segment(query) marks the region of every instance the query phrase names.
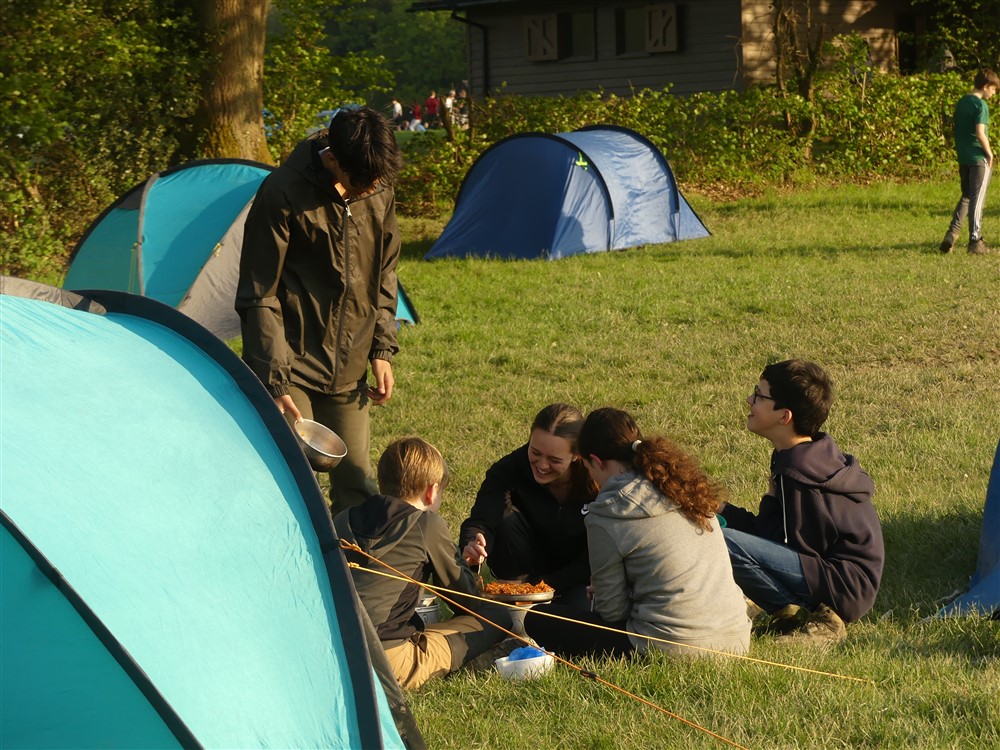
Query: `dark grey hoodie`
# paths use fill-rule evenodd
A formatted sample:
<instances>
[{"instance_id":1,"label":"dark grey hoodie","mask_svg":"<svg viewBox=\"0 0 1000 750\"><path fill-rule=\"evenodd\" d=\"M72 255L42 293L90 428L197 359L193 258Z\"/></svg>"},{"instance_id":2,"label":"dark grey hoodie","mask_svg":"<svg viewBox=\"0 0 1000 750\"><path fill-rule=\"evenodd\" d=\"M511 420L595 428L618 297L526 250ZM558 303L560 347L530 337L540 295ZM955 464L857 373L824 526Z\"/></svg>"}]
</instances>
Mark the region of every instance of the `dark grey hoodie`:
<instances>
[{"instance_id":1,"label":"dark grey hoodie","mask_svg":"<svg viewBox=\"0 0 1000 750\"><path fill-rule=\"evenodd\" d=\"M338 513L334 520L338 537L356 545L385 565L381 565L356 552L345 551L348 561L381 573L395 574L392 569L417 581L426 582L433 579L435 583L455 591L475 595L479 594L475 576L462 558L445 522L437 512L420 510L397 498L377 494L362 504ZM415 610L423 590L416 584L352 568L352 576L360 598L382 641L407 639L424 626ZM461 603L476 609L471 600L459 599Z\"/></svg>"},{"instance_id":2,"label":"dark grey hoodie","mask_svg":"<svg viewBox=\"0 0 1000 750\"><path fill-rule=\"evenodd\" d=\"M853 456L843 454L829 434L820 433L815 440L772 453L771 483L756 515L742 508L727 506L722 515L730 527L784 544L798 551L809 590L815 604L827 603L848 623L859 619L872 608L880 585L885 555L881 526L871 499L874 489L873 481Z\"/></svg>"}]
</instances>

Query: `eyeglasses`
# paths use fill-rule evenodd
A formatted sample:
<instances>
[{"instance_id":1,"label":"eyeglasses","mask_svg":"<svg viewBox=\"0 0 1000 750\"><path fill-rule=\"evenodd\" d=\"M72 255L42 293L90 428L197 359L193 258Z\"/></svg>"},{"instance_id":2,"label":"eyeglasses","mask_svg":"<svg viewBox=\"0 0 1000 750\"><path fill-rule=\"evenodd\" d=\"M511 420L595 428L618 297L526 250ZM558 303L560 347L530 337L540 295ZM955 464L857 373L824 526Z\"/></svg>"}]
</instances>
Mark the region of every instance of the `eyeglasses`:
<instances>
[{"instance_id":1,"label":"eyeglasses","mask_svg":"<svg viewBox=\"0 0 1000 750\"><path fill-rule=\"evenodd\" d=\"M774 401L776 400L773 397L765 395L760 392L758 387L755 386L754 391L751 397L751 403L755 405L758 399L764 399Z\"/></svg>"}]
</instances>

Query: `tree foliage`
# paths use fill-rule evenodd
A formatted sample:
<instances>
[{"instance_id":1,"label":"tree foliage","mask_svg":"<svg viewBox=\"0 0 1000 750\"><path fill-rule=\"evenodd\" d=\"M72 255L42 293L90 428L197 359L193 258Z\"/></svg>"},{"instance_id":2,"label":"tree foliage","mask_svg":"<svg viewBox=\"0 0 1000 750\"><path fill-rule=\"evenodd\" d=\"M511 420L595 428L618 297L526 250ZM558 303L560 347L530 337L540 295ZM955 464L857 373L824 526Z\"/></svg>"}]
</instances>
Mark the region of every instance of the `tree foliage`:
<instances>
[{"instance_id":1,"label":"tree foliage","mask_svg":"<svg viewBox=\"0 0 1000 750\"><path fill-rule=\"evenodd\" d=\"M152 172L166 167L178 146L179 124L192 115L197 103L201 56L196 26L185 9L170 0L61 0L3 0L3 33L0 37L0 225L4 233L3 272L51 279L59 274L69 244L112 197Z\"/></svg>"},{"instance_id":2,"label":"tree foliage","mask_svg":"<svg viewBox=\"0 0 1000 750\"><path fill-rule=\"evenodd\" d=\"M996 0L911 0L915 9L927 11L929 18L929 30L922 38L932 55L945 49L951 52L959 69L970 72L986 67L1000 70L1000 3Z\"/></svg>"},{"instance_id":3,"label":"tree foliage","mask_svg":"<svg viewBox=\"0 0 1000 750\"><path fill-rule=\"evenodd\" d=\"M407 13L412 0L370 0L362 3L355 3L334 15L327 24L327 43L335 56L365 50L379 50L393 78L390 88L402 103L423 102L432 88L441 93L467 77L465 61L465 27L443 12ZM368 99L377 106L385 105L390 99L375 92Z\"/></svg>"},{"instance_id":4,"label":"tree foliage","mask_svg":"<svg viewBox=\"0 0 1000 750\"><path fill-rule=\"evenodd\" d=\"M268 112L269 146L277 162L287 154L309 129L325 124L316 119L319 112L357 101L366 101L372 96L389 90L395 80L385 57L365 49L332 49L328 42L326 28L337 19L350 18L365 5L365 0L335 0L328 2L313 0L276 0L265 55L264 99Z\"/></svg>"}]
</instances>

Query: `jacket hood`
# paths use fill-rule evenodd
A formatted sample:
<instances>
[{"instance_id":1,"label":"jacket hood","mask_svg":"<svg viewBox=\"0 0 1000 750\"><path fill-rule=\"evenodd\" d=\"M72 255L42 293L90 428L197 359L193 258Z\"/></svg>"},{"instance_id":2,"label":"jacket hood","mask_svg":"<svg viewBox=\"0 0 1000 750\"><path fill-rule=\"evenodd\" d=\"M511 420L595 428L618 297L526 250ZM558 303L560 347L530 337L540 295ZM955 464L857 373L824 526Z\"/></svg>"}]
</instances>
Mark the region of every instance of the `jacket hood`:
<instances>
[{"instance_id":1,"label":"jacket hood","mask_svg":"<svg viewBox=\"0 0 1000 750\"><path fill-rule=\"evenodd\" d=\"M380 503L366 502L349 510L350 525L355 537L353 541L366 552L380 558L388 551L392 549L405 537L406 533L417 521L421 512L413 506L395 497L380 495Z\"/></svg>"},{"instance_id":2,"label":"jacket hood","mask_svg":"<svg viewBox=\"0 0 1000 750\"><path fill-rule=\"evenodd\" d=\"M299 142L285 161L285 165L305 178L333 195L340 196L333 188L333 176L323 166L319 156L319 151L326 146L326 138L318 136L325 135L325 130Z\"/></svg>"},{"instance_id":3,"label":"jacket hood","mask_svg":"<svg viewBox=\"0 0 1000 750\"><path fill-rule=\"evenodd\" d=\"M647 518L661 515L672 509L673 505L644 477L632 472L611 477L604 484L595 500L585 506L583 512L610 518L630 519Z\"/></svg>"},{"instance_id":4,"label":"jacket hood","mask_svg":"<svg viewBox=\"0 0 1000 750\"><path fill-rule=\"evenodd\" d=\"M828 434L820 433L819 437L811 442L803 443L790 448L774 452L772 456L772 473L792 478L806 486L837 494L859 503L870 499L874 491L874 484L870 476L853 456L843 453Z\"/></svg>"}]
</instances>

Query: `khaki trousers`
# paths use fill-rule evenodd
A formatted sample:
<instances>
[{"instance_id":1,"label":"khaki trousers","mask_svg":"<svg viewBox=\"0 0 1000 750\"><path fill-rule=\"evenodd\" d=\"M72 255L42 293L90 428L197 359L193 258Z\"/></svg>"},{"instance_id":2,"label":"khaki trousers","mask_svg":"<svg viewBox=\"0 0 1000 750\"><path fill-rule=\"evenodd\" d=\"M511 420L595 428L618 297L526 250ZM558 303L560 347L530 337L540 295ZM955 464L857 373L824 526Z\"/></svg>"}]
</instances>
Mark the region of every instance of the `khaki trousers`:
<instances>
[{"instance_id":1,"label":"khaki trousers","mask_svg":"<svg viewBox=\"0 0 1000 750\"><path fill-rule=\"evenodd\" d=\"M434 677L442 677L456 670L464 664L500 641L505 635L493 627L486 628L481 621L470 615L461 615L444 622L427 625L424 631L416 634L401 644L385 649L385 654L401 687L405 689L415 689Z\"/></svg>"}]
</instances>

